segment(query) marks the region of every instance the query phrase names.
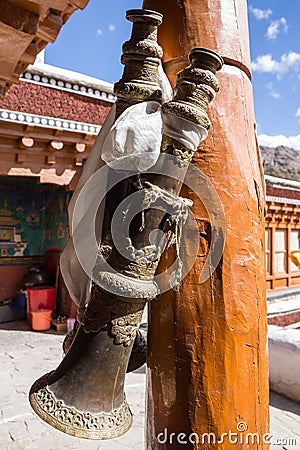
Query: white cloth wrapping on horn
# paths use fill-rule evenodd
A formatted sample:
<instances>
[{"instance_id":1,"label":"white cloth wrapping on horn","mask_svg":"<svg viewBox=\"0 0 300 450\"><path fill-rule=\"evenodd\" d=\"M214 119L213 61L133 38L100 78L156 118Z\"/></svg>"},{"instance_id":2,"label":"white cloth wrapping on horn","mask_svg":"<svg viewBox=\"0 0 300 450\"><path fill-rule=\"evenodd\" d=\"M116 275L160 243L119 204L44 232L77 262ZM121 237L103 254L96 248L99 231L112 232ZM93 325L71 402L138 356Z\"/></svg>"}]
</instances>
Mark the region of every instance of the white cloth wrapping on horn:
<instances>
[{"instance_id":1,"label":"white cloth wrapping on horn","mask_svg":"<svg viewBox=\"0 0 300 450\"><path fill-rule=\"evenodd\" d=\"M163 124L160 103L153 101L139 103L127 108L115 122L108 133L103 144L101 157L113 170L131 170L141 172L146 171L155 165L159 156L162 138L162 132Z\"/></svg>"},{"instance_id":2,"label":"white cloth wrapping on horn","mask_svg":"<svg viewBox=\"0 0 300 450\"><path fill-rule=\"evenodd\" d=\"M172 100L173 94L173 90L168 78L163 69L162 64L159 64L158 69L158 82L160 87L162 91L162 104Z\"/></svg>"},{"instance_id":3,"label":"white cloth wrapping on horn","mask_svg":"<svg viewBox=\"0 0 300 450\"><path fill-rule=\"evenodd\" d=\"M87 220L89 213L95 209L94 205L99 203L97 196L97 190L93 184L86 185L92 178L93 174L106 163L115 170L128 170L131 166L134 171L143 172L154 166L159 156L160 147L163 133L178 141L191 150L196 150L200 142L208 136L206 129L187 120L171 114L162 114L160 103L152 101L136 104L126 109L115 122L115 104L112 108L101 129L85 165L81 176L68 207L70 230L71 236L60 258L60 268L65 283L71 297L78 306L84 306L89 300L90 295L92 271L96 261L98 248L88 249L84 256L90 260L85 262L85 267L89 267L88 271L84 270L81 265L74 246L74 238L76 235L76 242L86 243L91 224ZM167 78L160 65L159 72L160 85L163 91L163 100L169 102L172 90ZM98 210L95 231L97 238L101 239L105 205L103 201ZM73 215L76 203L76 227L73 227ZM101 179L101 183L106 186L108 179ZM77 201L80 193L80 205ZM89 189L82 189L88 185Z\"/></svg>"},{"instance_id":4,"label":"white cloth wrapping on horn","mask_svg":"<svg viewBox=\"0 0 300 450\"><path fill-rule=\"evenodd\" d=\"M149 101L136 104L127 108L112 126L105 138L101 153L101 158L112 168L116 170L132 170L140 172L144 172L155 165L159 156L161 146L163 122L160 103L153 101ZM161 64L158 66L158 78L162 93L162 104L172 99L172 88Z\"/></svg>"},{"instance_id":5,"label":"white cloth wrapping on horn","mask_svg":"<svg viewBox=\"0 0 300 450\"><path fill-rule=\"evenodd\" d=\"M177 116L172 114L163 114L163 134L169 137L174 139L184 145L188 149L195 152L200 142L206 139L208 133L207 129L188 120Z\"/></svg>"},{"instance_id":6,"label":"white cloth wrapping on horn","mask_svg":"<svg viewBox=\"0 0 300 450\"><path fill-rule=\"evenodd\" d=\"M87 234L86 227L83 220L87 212L93 208L93 205L97 204L97 192L89 190L85 192L85 198L80 197L80 204L76 204L77 220L78 225L73 230L73 215L76 202L82 189L91 178L96 171L105 165L104 161L101 159L101 155L103 143L107 134L114 122L115 118L116 105L113 106L104 123L98 135L88 158L84 166L81 176L68 206L70 237L60 257L60 268L65 284L72 299L78 306L84 306L89 300L91 281L91 276L85 271L80 263L74 247L74 234L78 240L84 240ZM97 218L97 226L95 231L98 238L101 236L105 205L103 201L98 211ZM89 256L90 259L89 266L93 266L96 260L97 254L97 248L92 250ZM106 185L107 179L102 181Z\"/></svg>"}]
</instances>

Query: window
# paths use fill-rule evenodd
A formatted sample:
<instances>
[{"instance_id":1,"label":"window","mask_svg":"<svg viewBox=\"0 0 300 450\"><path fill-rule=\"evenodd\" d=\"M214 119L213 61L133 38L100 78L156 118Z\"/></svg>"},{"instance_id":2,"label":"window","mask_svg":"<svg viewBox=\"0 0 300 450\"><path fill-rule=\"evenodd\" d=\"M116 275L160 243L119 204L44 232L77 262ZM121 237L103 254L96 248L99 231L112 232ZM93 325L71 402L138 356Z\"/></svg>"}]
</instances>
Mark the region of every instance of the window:
<instances>
[{"instance_id":1,"label":"window","mask_svg":"<svg viewBox=\"0 0 300 450\"><path fill-rule=\"evenodd\" d=\"M300 230L291 230L290 241L290 252L299 250L300 252ZM295 271L299 269L291 260L290 262L290 269L291 271Z\"/></svg>"},{"instance_id":2,"label":"window","mask_svg":"<svg viewBox=\"0 0 300 450\"><path fill-rule=\"evenodd\" d=\"M271 272L271 228L266 228L265 231L265 246L266 252L265 250L266 256L266 271L269 275Z\"/></svg>"},{"instance_id":3,"label":"window","mask_svg":"<svg viewBox=\"0 0 300 450\"><path fill-rule=\"evenodd\" d=\"M280 273L287 272L287 267L286 260L287 262L286 251L286 230L276 229L275 232L275 273Z\"/></svg>"}]
</instances>

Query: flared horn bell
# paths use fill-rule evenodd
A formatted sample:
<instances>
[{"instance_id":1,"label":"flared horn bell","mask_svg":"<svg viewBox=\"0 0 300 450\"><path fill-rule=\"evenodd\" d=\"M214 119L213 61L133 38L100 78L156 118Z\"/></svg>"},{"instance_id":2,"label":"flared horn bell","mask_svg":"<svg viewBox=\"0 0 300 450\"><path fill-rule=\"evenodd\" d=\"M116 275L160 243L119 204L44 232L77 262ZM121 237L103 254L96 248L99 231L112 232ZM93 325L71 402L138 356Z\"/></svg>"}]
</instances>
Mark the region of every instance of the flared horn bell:
<instances>
[{"instance_id":1,"label":"flared horn bell","mask_svg":"<svg viewBox=\"0 0 300 450\"><path fill-rule=\"evenodd\" d=\"M76 355L76 361L71 365L72 361L67 361L69 355L66 355L63 365L69 364L64 373L63 367L59 367L56 371L46 375L32 386L30 393L30 403L35 412L48 424L61 431L76 437L92 439L109 439L117 437L126 432L132 424L132 415L125 398L124 391L124 383L127 366L131 350L131 345L126 347L112 344L112 340L105 329L95 334L90 340L86 340L86 334L81 325L74 340L74 347L69 350L73 355L78 352L76 348L79 344L87 347L83 356Z\"/></svg>"}]
</instances>

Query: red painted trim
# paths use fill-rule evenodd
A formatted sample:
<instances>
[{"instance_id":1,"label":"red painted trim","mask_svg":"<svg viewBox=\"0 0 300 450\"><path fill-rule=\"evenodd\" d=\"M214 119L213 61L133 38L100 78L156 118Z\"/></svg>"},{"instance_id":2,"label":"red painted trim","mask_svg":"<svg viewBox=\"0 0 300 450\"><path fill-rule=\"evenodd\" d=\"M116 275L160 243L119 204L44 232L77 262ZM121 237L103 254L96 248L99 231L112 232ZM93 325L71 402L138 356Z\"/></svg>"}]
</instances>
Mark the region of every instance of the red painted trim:
<instances>
[{"instance_id":1,"label":"red painted trim","mask_svg":"<svg viewBox=\"0 0 300 450\"><path fill-rule=\"evenodd\" d=\"M79 95L75 93L47 87L31 83L21 81L20 84L11 86L4 98L0 102L0 108L27 113L36 114L88 123L102 125L113 104L93 98Z\"/></svg>"},{"instance_id":2,"label":"red painted trim","mask_svg":"<svg viewBox=\"0 0 300 450\"><path fill-rule=\"evenodd\" d=\"M300 192L299 190L295 190L282 188L266 185L266 190L267 196L279 197L284 198L296 199L300 199Z\"/></svg>"}]
</instances>

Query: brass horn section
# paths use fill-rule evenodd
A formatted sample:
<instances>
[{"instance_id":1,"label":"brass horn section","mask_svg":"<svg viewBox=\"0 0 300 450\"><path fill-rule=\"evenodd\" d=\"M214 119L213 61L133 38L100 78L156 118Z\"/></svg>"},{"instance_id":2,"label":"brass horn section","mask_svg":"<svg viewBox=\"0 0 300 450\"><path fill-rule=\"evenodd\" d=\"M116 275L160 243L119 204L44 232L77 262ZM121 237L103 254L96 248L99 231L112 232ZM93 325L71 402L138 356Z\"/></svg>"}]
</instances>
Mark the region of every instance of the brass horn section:
<instances>
[{"instance_id":1,"label":"brass horn section","mask_svg":"<svg viewBox=\"0 0 300 450\"><path fill-rule=\"evenodd\" d=\"M166 103L163 107L163 112L177 115L209 129L211 124L207 114L207 109L210 102L214 99L216 94L219 90L219 82L215 75L216 71L220 70L223 64L222 58L217 54L210 50L202 48L193 48L189 55L190 65L177 74L177 78L175 94L171 102Z\"/></svg>"},{"instance_id":2,"label":"brass horn section","mask_svg":"<svg viewBox=\"0 0 300 450\"><path fill-rule=\"evenodd\" d=\"M219 82L215 73L221 69L224 63L223 59L215 52L211 50L203 48L193 48L189 54L190 65L178 73L175 89L175 94L170 102L164 104L162 108L163 112L167 114L173 114L188 120L207 129L211 128L211 123L208 116L207 111L209 103L212 102L219 90ZM162 150L175 155L182 165L191 161L194 154L194 152L186 148L178 142L164 135L163 140Z\"/></svg>"},{"instance_id":3,"label":"brass horn section","mask_svg":"<svg viewBox=\"0 0 300 450\"><path fill-rule=\"evenodd\" d=\"M120 237L119 245L125 250L125 256L120 254L112 243L109 235L104 234L102 242L109 242L105 251L106 260L111 267L112 271L102 270L100 262L95 269L91 297L86 307L78 318L79 322L76 333L64 358L56 370L45 375L35 382L30 391L30 403L37 414L50 425L70 435L91 439L109 439L122 435L131 427L132 416L124 394L124 386L125 376L134 341L138 332L145 304L155 298L158 293L158 288L153 279L161 254L162 249L159 244L148 245L150 231L159 228L164 229L161 224L167 222L161 220L166 213L152 208L157 198L166 205L174 205L174 215L181 214L186 201L178 196L181 184L175 181L173 185L162 176L141 175L139 179L132 177L125 185L121 183L117 186L111 201L107 201L108 207L108 217L111 218L116 206L132 192L146 186L144 220L141 227L141 214L134 218L129 237ZM123 78L115 85L115 91L118 97L117 106L117 115L132 104L140 101L161 99L161 90L159 86L158 67L161 50L156 41L157 27L161 21L161 15L152 11L142 10L132 10L127 12L127 18L133 22L132 38L124 44L122 60L125 64ZM186 78L180 75L172 107L171 102L164 107L168 114L174 114L186 118L186 112L179 108L188 108L194 112L193 119L203 118L205 114L205 99L199 100L197 93L200 87L211 86L202 79L190 74L190 70L199 68L194 60L199 57L191 55L191 67ZM211 78L214 72L207 67L211 52L199 63ZM171 139L163 150L173 154L179 144ZM177 155L179 164L174 165L174 171L185 158ZM191 88L185 90L185 79ZM183 207L175 209L178 204Z\"/></svg>"},{"instance_id":4,"label":"brass horn section","mask_svg":"<svg viewBox=\"0 0 300 450\"><path fill-rule=\"evenodd\" d=\"M163 54L162 48L157 44L157 31L158 27L162 22L162 14L148 10L129 10L126 14L126 18L133 23L131 38L123 44L121 61L124 65L124 71L121 80L114 85L114 92L118 99L116 115L118 117L127 107L139 102L151 100L161 102L162 96L162 92L159 84L158 71L158 67Z\"/></svg>"}]
</instances>

